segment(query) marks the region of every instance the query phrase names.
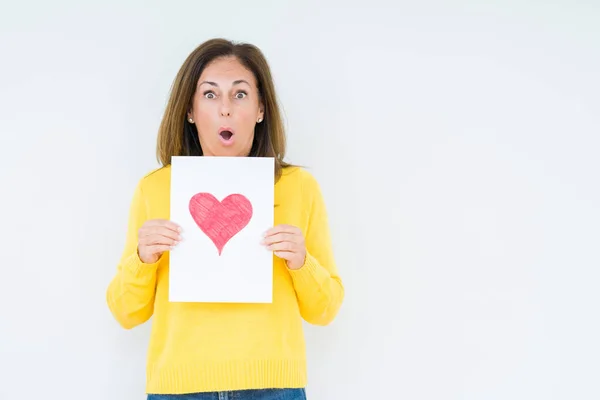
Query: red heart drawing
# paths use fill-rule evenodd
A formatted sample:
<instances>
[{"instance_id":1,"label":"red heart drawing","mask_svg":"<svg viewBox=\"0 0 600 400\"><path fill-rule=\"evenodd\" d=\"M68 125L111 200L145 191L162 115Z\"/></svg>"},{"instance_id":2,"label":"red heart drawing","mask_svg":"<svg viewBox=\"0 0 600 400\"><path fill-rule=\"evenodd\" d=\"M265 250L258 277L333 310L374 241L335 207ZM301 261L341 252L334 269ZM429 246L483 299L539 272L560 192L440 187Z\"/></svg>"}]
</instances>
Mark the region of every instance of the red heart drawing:
<instances>
[{"instance_id":1,"label":"red heart drawing","mask_svg":"<svg viewBox=\"0 0 600 400\"><path fill-rule=\"evenodd\" d=\"M240 194L232 194L226 197L220 203L211 193L197 193L190 199L189 206L189 210L194 220L198 226L211 240L217 248L220 256L226 243L244 228L249 222L252 216L253 210L251 203L246 197Z\"/></svg>"}]
</instances>

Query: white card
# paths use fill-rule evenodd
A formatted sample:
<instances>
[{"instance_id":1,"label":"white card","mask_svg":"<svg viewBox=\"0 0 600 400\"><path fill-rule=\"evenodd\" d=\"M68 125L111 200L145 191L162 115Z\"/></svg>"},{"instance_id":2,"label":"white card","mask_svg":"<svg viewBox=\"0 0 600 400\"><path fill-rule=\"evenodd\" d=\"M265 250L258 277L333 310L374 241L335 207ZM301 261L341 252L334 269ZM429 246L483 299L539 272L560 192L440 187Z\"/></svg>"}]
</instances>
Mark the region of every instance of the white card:
<instances>
[{"instance_id":1,"label":"white card","mask_svg":"<svg viewBox=\"0 0 600 400\"><path fill-rule=\"evenodd\" d=\"M271 303L272 299L273 265L273 254L260 244L264 232L274 225L274 159L250 157L199 157L173 157L171 165L170 219L182 227L184 240L170 252L169 288L169 300L175 302Z\"/></svg>"}]
</instances>

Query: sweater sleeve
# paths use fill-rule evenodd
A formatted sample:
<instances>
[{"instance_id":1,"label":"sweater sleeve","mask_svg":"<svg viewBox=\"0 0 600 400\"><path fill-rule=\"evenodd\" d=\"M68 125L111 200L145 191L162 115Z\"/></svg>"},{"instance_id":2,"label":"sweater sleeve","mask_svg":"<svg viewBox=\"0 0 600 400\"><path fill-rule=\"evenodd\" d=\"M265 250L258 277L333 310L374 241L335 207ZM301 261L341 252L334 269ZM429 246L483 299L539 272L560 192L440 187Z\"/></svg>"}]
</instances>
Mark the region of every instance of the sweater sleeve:
<instances>
[{"instance_id":1,"label":"sweater sleeve","mask_svg":"<svg viewBox=\"0 0 600 400\"><path fill-rule=\"evenodd\" d=\"M116 273L109 284L106 293L106 300L110 311L119 324L126 329L130 329L147 321L153 313L158 262L153 264L142 263L137 253L138 231L147 218L146 204L140 181L137 186L130 206L129 217L124 251L118 264Z\"/></svg>"},{"instance_id":2,"label":"sweater sleeve","mask_svg":"<svg viewBox=\"0 0 600 400\"><path fill-rule=\"evenodd\" d=\"M304 265L296 270L289 270L292 278L299 303L301 315L308 322L315 325L326 325L332 322L340 309L345 293L342 281L338 273L333 253L326 209L319 185L311 176L303 186L303 190L308 199L308 224L305 236L305 243L307 251Z\"/></svg>"}]
</instances>

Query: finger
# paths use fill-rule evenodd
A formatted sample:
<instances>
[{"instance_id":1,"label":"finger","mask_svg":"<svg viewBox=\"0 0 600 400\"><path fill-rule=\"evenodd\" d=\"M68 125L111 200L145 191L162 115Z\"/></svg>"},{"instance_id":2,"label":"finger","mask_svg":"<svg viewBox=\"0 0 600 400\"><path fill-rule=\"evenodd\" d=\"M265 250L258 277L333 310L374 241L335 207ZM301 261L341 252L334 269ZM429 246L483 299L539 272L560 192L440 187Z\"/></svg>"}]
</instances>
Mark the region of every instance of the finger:
<instances>
[{"instance_id":1,"label":"finger","mask_svg":"<svg viewBox=\"0 0 600 400\"><path fill-rule=\"evenodd\" d=\"M173 246L178 244L181 241L167 236L161 235L150 235L144 237L140 239L140 243L146 246L159 245L164 245Z\"/></svg>"},{"instance_id":2,"label":"finger","mask_svg":"<svg viewBox=\"0 0 600 400\"><path fill-rule=\"evenodd\" d=\"M177 232L163 226L156 226L154 227L150 227L144 230L141 234L141 236L154 236L158 235L167 237L174 240L182 240L182 236Z\"/></svg>"},{"instance_id":3,"label":"finger","mask_svg":"<svg viewBox=\"0 0 600 400\"><path fill-rule=\"evenodd\" d=\"M166 251L170 251L173 247L174 246L162 245L153 245L155 246L150 246L146 249L152 254L157 254L162 253Z\"/></svg>"},{"instance_id":4,"label":"finger","mask_svg":"<svg viewBox=\"0 0 600 400\"><path fill-rule=\"evenodd\" d=\"M291 260L295 257L295 253L294 252L286 251L275 251L273 254L280 258L287 260Z\"/></svg>"},{"instance_id":5,"label":"finger","mask_svg":"<svg viewBox=\"0 0 600 400\"><path fill-rule=\"evenodd\" d=\"M138 241L142 244L148 245L159 244L171 245L175 245L181 242L184 238L179 238L176 236L170 235L154 234L149 235L145 235L140 237Z\"/></svg>"},{"instance_id":6,"label":"finger","mask_svg":"<svg viewBox=\"0 0 600 400\"><path fill-rule=\"evenodd\" d=\"M264 235L266 237L274 235L280 233L289 233L293 234L295 233L297 234L301 232L297 227L289 225L284 224L280 224L280 225L275 226L266 231Z\"/></svg>"},{"instance_id":7,"label":"finger","mask_svg":"<svg viewBox=\"0 0 600 400\"><path fill-rule=\"evenodd\" d=\"M153 219L155 220L151 220L147 221L147 226L150 227L164 227L179 233L182 232L182 228L177 224L169 220L163 219Z\"/></svg>"},{"instance_id":8,"label":"finger","mask_svg":"<svg viewBox=\"0 0 600 400\"><path fill-rule=\"evenodd\" d=\"M263 239L262 243L265 244L269 244L287 241L297 243L301 241L301 236L297 235L298 234L284 233L278 233L271 236L269 236Z\"/></svg>"},{"instance_id":9,"label":"finger","mask_svg":"<svg viewBox=\"0 0 600 400\"><path fill-rule=\"evenodd\" d=\"M281 251L292 252L296 252L299 250L299 246L295 243L291 242L278 242L267 246L267 249L271 251Z\"/></svg>"},{"instance_id":10,"label":"finger","mask_svg":"<svg viewBox=\"0 0 600 400\"><path fill-rule=\"evenodd\" d=\"M160 235L168 237L172 239L177 240L179 241L183 239L181 234L165 227L159 227L157 228L156 229L156 235Z\"/></svg>"}]
</instances>

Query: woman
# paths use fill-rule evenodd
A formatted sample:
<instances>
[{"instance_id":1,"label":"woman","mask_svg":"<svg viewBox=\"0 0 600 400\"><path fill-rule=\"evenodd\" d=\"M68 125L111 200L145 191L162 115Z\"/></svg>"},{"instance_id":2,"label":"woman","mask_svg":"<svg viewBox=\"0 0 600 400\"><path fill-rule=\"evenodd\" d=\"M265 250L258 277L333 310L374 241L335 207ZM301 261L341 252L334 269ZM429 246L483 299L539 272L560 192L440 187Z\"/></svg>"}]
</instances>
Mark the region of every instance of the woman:
<instances>
[{"instance_id":1,"label":"woman","mask_svg":"<svg viewBox=\"0 0 600 400\"><path fill-rule=\"evenodd\" d=\"M285 139L283 126L269 67L260 50L250 44L237 44L221 39L214 39L202 44L188 56L176 77L158 135L157 154L162 167L149 173L139 181L133 196L125 248L116 273L107 290L107 303L116 320L128 330L153 318L146 368L148 399L207 399L304 399L307 376L302 319L312 324L326 325L334 319L342 303L344 291L332 254L326 210L318 183L307 171L285 163ZM168 302L169 251L183 239L177 221L169 221L170 160L172 156L218 156L271 157L275 159L274 183L275 189L274 226L265 233L262 244L274 254L273 285L273 302L269 304L174 303Z\"/></svg>"}]
</instances>

